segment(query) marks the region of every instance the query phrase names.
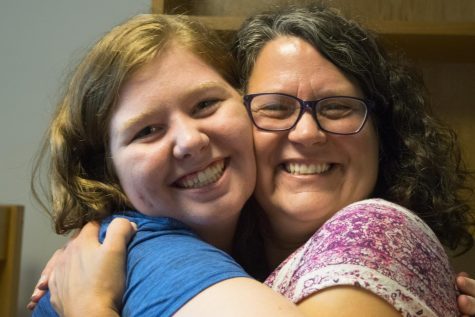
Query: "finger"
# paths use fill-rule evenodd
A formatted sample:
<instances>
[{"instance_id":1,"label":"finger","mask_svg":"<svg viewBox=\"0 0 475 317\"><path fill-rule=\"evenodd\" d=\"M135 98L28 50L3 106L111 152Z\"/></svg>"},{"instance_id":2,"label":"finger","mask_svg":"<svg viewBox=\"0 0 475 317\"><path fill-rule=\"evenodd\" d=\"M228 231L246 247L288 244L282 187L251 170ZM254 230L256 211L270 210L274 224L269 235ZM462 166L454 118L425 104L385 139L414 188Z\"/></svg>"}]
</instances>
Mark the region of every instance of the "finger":
<instances>
[{"instance_id":1,"label":"finger","mask_svg":"<svg viewBox=\"0 0 475 317\"><path fill-rule=\"evenodd\" d=\"M456 279L457 285L461 292L470 296L475 297L475 280L465 277L469 275L458 275Z\"/></svg>"},{"instance_id":2,"label":"finger","mask_svg":"<svg viewBox=\"0 0 475 317\"><path fill-rule=\"evenodd\" d=\"M63 249L59 249L54 252L53 256L49 259L45 267L42 272L39 280L36 286L37 289L42 290L48 290L48 282L49 276L54 268L55 268L56 264L61 256L62 256L64 251Z\"/></svg>"},{"instance_id":3,"label":"finger","mask_svg":"<svg viewBox=\"0 0 475 317\"><path fill-rule=\"evenodd\" d=\"M99 244L98 239L100 228L100 224L97 222L93 222L91 221L86 224L80 231L70 242L72 243L74 240L79 239L97 241Z\"/></svg>"},{"instance_id":4,"label":"finger","mask_svg":"<svg viewBox=\"0 0 475 317\"><path fill-rule=\"evenodd\" d=\"M55 256L57 251L56 251L48 262L43 270L39 279L36 285L35 284L35 289L33 294L32 297L33 297L35 292L38 290L47 290L48 288L48 277L54 265L55 260L54 259Z\"/></svg>"},{"instance_id":5,"label":"finger","mask_svg":"<svg viewBox=\"0 0 475 317\"><path fill-rule=\"evenodd\" d=\"M30 301L34 303L38 303L43 296L44 296L47 291L48 290L44 290L36 289L35 290L32 295L30 299Z\"/></svg>"},{"instance_id":6,"label":"finger","mask_svg":"<svg viewBox=\"0 0 475 317\"><path fill-rule=\"evenodd\" d=\"M58 308L56 304L57 304L56 296L57 292L56 283L56 274L54 270L51 272L50 279L50 302L54 308L58 311L57 308Z\"/></svg>"},{"instance_id":7,"label":"finger","mask_svg":"<svg viewBox=\"0 0 475 317\"><path fill-rule=\"evenodd\" d=\"M31 301L27 304L26 308L31 311L34 310L35 306L36 308L36 303Z\"/></svg>"},{"instance_id":8,"label":"finger","mask_svg":"<svg viewBox=\"0 0 475 317\"><path fill-rule=\"evenodd\" d=\"M459 308L461 313L467 315L475 315L475 298L467 296L468 295L459 295L457 299Z\"/></svg>"},{"instance_id":9,"label":"finger","mask_svg":"<svg viewBox=\"0 0 475 317\"><path fill-rule=\"evenodd\" d=\"M44 295L48 289L49 277L57 262L60 257L62 256L63 250L59 248L48 261L44 269L43 270L39 279L30 298L30 303L28 303L27 308L31 310L34 308L39 301Z\"/></svg>"},{"instance_id":10,"label":"finger","mask_svg":"<svg viewBox=\"0 0 475 317\"><path fill-rule=\"evenodd\" d=\"M460 272L456 275L459 276L466 277L470 277L468 273L466 272Z\"/></svg>"},{"instance_id":11,"label":"finger","mask_svg":"<svg viewBox=\"0 0 475 317\"><path fill-rule=\"evenodd\" d=\"M137 228L136 224L124 218L115 218L108 227L105 239L104 238L103 245L104 247L114 249L118 251L125 251L128 243L133 236L136 232Z\"/></svg>"}]
</instances>

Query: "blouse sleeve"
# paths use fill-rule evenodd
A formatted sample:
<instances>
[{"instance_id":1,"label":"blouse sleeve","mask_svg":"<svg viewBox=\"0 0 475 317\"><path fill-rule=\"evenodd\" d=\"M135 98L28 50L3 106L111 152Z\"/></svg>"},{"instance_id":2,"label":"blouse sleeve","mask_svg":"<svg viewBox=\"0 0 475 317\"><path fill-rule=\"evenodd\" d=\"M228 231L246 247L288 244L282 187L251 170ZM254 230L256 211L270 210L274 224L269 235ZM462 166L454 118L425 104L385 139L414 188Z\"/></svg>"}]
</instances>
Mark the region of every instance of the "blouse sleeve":
<instances>
[{"instance_id":1,"label":"blouse sleeve","mask_svg":"<svg viewBox=\"0 0 475 317\"><path fill-rule=\"evenodd\" d=\"M338 285L350 285L363 288L379 296L388 302L405 316L457 316L455 277L444 249L432 231L423 221L410 211L400 206L381 199L371 199L349 205L337 213L322 226L304 245L285 260L266 280L266 284L296 303L319 290Z\"/></svg>"}]
</instances>

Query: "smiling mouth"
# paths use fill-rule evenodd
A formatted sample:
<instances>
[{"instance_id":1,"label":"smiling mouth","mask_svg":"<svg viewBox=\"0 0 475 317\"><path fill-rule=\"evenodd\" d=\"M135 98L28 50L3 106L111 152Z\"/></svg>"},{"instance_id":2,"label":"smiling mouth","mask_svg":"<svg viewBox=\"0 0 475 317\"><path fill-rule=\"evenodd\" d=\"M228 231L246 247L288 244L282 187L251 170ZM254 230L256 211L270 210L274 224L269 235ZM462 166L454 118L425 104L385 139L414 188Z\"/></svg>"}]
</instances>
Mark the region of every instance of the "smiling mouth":
<instances>
[{"instance_id":1,"label":"smiling mouth","mask_svg":"<svg viewBox=\"0 0 475 317\"><path fill-rule=\"evenodd\" d=\"M176 181L174 185L180 188L189 189L200 188L208 185L215 182L220 179L224 172L225 168L225 160L221 160L211 164L207 167L201 171L194 173L188 175Z\"/></svg>"},{"instance_id":2,"label":"smiling mouth","mask_svg":"<svg viewBox=\"0 0 475 317\"><path fill-rule=\"evenodd\" d=\"M327 172L332 166L332 164L305 164L289 163L285 163L287 164L283 164L283 166L284 170L293 175L308 175L321 174Z\"/></svg>"}]
</instances>

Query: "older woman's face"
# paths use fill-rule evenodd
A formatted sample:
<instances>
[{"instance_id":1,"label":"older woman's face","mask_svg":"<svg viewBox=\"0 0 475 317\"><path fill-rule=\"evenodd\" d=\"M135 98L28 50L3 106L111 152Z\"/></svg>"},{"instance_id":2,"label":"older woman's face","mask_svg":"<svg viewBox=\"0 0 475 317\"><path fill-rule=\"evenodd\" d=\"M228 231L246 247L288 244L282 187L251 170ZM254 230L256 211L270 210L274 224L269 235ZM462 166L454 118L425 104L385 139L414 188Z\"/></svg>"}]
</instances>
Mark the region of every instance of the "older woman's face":
<instances>
[{"instance_id":1,"label":"older woman's face","mask_svg":"<svg viewBox=\"0 0 475 317\"><path fill-rule=\"evenodd\" d=\"M371 118L359 133L352 135L338 135L326 133L319 129L311 113L306 112L295 127L291 131L269 132L254 129L254 138L258 172L255 196L268 215L275 230L305 231L310 234L338 210L351 203L368 197L372 192L376 182L378 171L378 140ZM249 80L249 94L268 92L276 92L290 94L304 100L314 100L331 96L343 96L364 97L358 85L350 79L308 43L295 37L279 37L265 45L258 57Z\"/></svg>"}]
</instances>

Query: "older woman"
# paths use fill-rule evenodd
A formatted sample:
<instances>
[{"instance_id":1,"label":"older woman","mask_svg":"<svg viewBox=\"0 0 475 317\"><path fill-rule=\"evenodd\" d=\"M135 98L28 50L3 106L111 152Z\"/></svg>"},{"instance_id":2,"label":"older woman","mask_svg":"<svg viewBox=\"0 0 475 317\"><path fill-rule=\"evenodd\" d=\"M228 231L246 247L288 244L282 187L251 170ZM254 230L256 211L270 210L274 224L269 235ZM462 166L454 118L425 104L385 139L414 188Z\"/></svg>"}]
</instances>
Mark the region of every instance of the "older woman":
<instances>
[{"instance_id":1,"label":"older woman","mask_svg":"<svg viewBox=\"0 0 475 317\"><path fill-rule=\"evenodd\" d=\"M453 303L446 292L452 283L447 258L442 266L434 266L433 256L439 258L444 253L436 240L421 242L433 234L422 227L397 228L402 220L409 226L410 214L418 215L446 246L469 248L474 242L466 226L472 224L467 203L458 196L467 173L461 166L453 134L428 114L428 103L420 80L402 61L389 58L371 34L357 24L324 7L313 6L309 8L293 8L255 15L246 21L237 36L236 53L242 71L246 94L244 101L255 126L254 139L258 176L254 196L264 216L259 225L269 270L273 269L300 245L305 245L290 257L271 277L268 283L296 302L308 304L312 298L324 297L327 290L335 294L336 286L365 285L361 288L380 295L406 315L425 314L454 315ZM412 213L401 218L399 212L383 212L371 202L356 205L336 214L347 205L372 197L379 197L408 208ZM422 264L405 271L387 273L388 266L397 267L396 262L407 264L421 247L428 257L417 255ZM443 275L447 282L431 289L429 297L423 280L417 287L414 276L422 276L437 283ZM423 303L411 309L403 306L425 296L429 307L422 309ZM258 259L252 259L246 268L252 273ZM365 280L365 276L378 277L378 283ZM412 230L428 232L421 236L410 234ZM395 282L399 285L390 291L388 285ZM359 228L359 221L365 221L365 229ZM387 289L382 292L377 288L384 284ZM387 247L396 242L398 247ZM376 232L386 232L380 237ZM304 244L318 230L310 241Z\"/></svg>"},{"instance_id":2,"label":"older woman","mask_svg":"<svg viewBox=\"0 0 475 317\"><path fill-rule=\"evenodd\" d=\"M460 167L460 158L451 132L428 115L421 83L405 64L387 57L372 34L354 22L325 7L313 6L304 8L289 8L255 16L247 20L238 34L236 53L242 67L246 94L244 101L255 126L254 137L257 165L257 183L254 203L250 202L237 237L236 258L253 275L259 277L267 275L285 258L284 262L267 280L268 284L297 303L306 315L337 312L357 316L398 314L436 316L456 315L453 278L447 258L437 238L448 246L470 248L474 241L467 229L471 221L467 205L458 195L467 173ZM344 306L350 300L366 304ZM428 290L428 283L437 282L437 288ZM255 219L249 211L258 212L261 218Z\"/></svg>"}]
</instances>

